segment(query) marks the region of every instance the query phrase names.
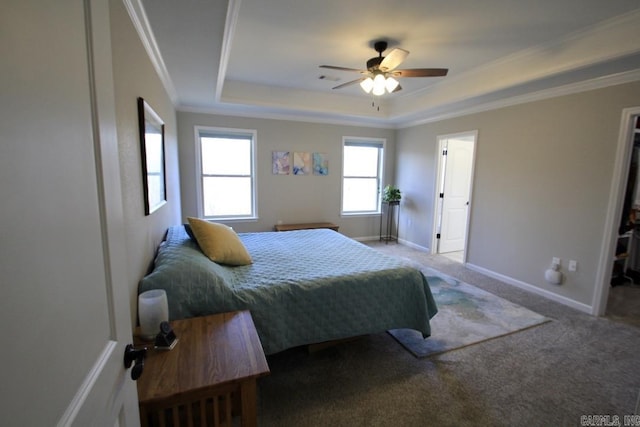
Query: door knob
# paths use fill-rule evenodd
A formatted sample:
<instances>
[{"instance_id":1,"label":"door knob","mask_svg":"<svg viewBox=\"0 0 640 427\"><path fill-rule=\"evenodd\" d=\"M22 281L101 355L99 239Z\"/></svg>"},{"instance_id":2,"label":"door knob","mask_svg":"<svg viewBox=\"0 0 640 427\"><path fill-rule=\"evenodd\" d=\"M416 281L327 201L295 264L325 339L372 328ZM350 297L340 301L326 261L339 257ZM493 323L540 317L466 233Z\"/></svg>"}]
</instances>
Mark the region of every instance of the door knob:
<instances>
[{"instance_id":1,"label":"door knob","mask_svg":"<svg viewBox=\"0 0 640 427\"><path fill-rule=\"evenodd\" d=\"M133 365L131 373L131 377L134 381L138 379L142 374L144 366L144 361L147 352L147 348L142 348L136 349L132 344L128 344L125 348L124 357L124 365L127 370Z\"/></svg>"}]
</instances>

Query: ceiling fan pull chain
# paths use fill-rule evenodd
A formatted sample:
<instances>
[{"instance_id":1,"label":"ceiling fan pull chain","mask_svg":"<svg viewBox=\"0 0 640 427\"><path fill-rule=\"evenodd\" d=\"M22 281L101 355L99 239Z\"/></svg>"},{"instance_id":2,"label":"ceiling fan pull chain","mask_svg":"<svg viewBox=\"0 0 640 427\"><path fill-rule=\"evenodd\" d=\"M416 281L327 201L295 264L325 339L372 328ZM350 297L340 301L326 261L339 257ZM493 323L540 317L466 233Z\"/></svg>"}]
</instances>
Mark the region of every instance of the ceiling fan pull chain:
<instances>
[{"instance_id":1,"label":"ceiling fan pull chain","mask_svg":"<svg viewBox=\"0 0 640 427\"><path fill-rule=\"evenodd\" d=\"M372 108L376 108L377 106L377 111L380 111L380 106L378 105L376 106L375 102L375 98L376 97L372 96Z\"/></svg>"}]
</instances>

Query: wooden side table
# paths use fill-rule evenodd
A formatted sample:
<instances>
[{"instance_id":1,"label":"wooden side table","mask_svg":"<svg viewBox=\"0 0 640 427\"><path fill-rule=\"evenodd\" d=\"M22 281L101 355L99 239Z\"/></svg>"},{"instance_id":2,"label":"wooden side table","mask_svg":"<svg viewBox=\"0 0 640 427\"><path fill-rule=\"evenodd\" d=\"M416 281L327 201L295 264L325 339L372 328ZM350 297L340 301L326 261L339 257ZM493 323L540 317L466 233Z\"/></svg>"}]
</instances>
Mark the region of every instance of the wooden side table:
<instances>
[{"instance_id":1,"label":"wooden side table","mask_svg":"<svg viewBox=\"0 0 640 427\"><path fill-rule=\"evenodd\" d=\"M252 319L248 311L238 311L170 322L179 340L173 350L149 350L143 373L137 383L142 426L168 425L231 426L234 414L240 416L242 426L255 426L257 422L256 395L256 379L270 373L264 353Z\"/></svg>"},{"instance_id":2,"label":"wooden side table","mask_svg":"<svg viewBox=\"0 0 640 427\"><path fill-rule=\"evenodd\" d=\"M274 229L279 232L285 231L289 231L309 229L323 229L321 228L331 229L338 232L339 226L329 222L319 222L317 223L311 223L289 224L281 224L275 225Z\"/></svg>"}]
</instances>

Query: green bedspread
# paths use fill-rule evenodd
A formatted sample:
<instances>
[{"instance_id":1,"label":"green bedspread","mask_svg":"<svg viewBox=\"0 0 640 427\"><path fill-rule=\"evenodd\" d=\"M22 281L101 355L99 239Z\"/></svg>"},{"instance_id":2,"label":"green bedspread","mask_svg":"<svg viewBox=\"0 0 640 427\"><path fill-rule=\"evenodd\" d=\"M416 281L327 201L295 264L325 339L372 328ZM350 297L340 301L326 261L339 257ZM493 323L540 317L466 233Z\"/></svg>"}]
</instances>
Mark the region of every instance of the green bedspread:
<instances>
[{"instance_id":1,"label":"green bedspread","mask_svg":"<svg viewBox=\"0 0 640 427\"><path fill-rule=\"evenodd\" d=\"M238 233L253 259L253 265L233 267L216 264L208 259L186 233L183 226L175 226L168 229L166 241L160 246L153 271L140 281L139 292L154 289L166 289L171 320L244 309L250 310L265 352L271 354L296 346L403 328L418 330L426 337L430 335L429 319L438 311L426 279L420 271L396 259L385 255L331 230L305 230L285 232Z\"/></svg>"}]
</instances>

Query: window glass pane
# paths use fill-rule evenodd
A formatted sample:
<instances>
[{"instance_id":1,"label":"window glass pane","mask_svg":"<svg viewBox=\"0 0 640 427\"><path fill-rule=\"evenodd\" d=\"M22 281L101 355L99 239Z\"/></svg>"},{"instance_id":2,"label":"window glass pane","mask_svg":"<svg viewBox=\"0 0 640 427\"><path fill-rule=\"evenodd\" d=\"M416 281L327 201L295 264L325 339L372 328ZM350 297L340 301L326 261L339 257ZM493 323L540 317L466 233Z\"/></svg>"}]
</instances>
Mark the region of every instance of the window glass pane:
<instances>
[{"instance_id":1,"label":"window glass pane","mask_svg":"<svg viewBox=\"0 0 640 427\"><path fill-rule=\"evenodd\" d=\"M371 147L349 146L344 146L344 176L348 176L373 177L378 175L378 158L379 148Z\"/></svg>"},{"instance_id":2,"label":"window glass pane","mask_svg":"<svg viewBox=\"0 0 640 427\"><path fill-rule=\"evenodd\" d=\"M378 207L378 182L377 178L343 178L343 211L347 212L360 211L377 211Z\"/></svg>"},{"instance_id":3,"label":"window glass pane","mask_svg":"<svg viewBox=\"0 0 640 427\"><path fill-rule=\"evenodd\" d=\"M200 184L198 188L202 211L198 214L205 217L222 219L227 218L255 218L255 182L253 158L255 131L233 130L202 127L198 129L201 172Z\"/></svg>"},{"instance_id":4,"label":"window glass pane","mask_svg":"<svg viewBox=\"0 0 640 427\"><path fill-rule=\"evenodd\" d=\"M203 174L226 175L250 175L251 171L251 139L234 139L205 137L201 137L202 168Z\"/></svg>"},{"instance_id":5,"label":"window glass pane","mask_svg":"<svg viewBox=\"0 0 640 427\"><path fill-rule=\"evenodd\" d=\"M205 216L247 216L252 214L252 200L251 177L203 177L203 202Z\"/></svg>"}]
</instances>

